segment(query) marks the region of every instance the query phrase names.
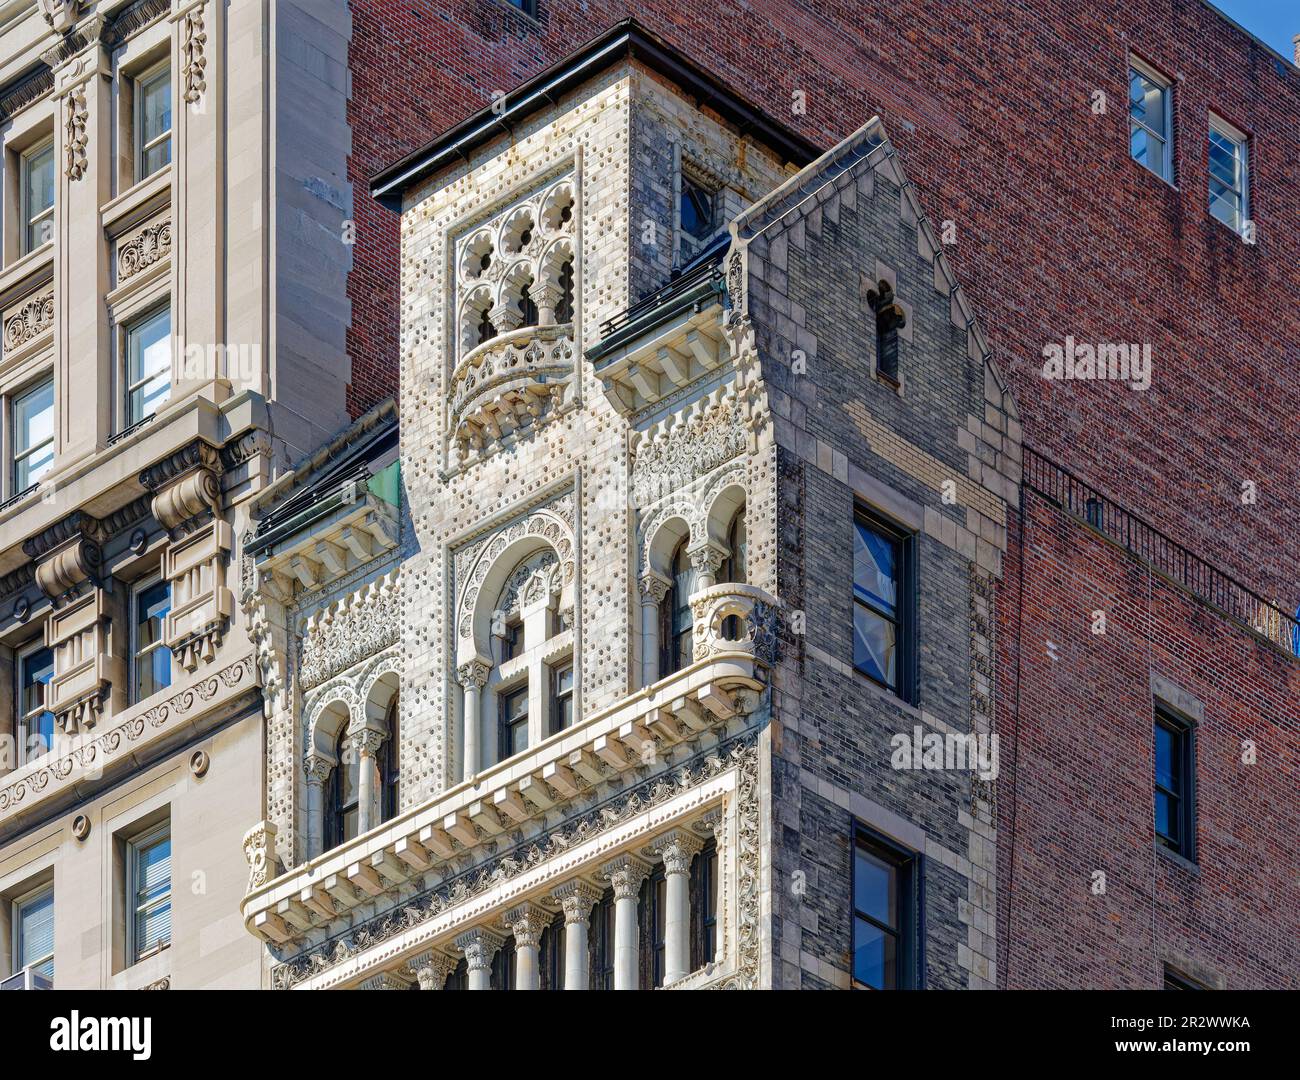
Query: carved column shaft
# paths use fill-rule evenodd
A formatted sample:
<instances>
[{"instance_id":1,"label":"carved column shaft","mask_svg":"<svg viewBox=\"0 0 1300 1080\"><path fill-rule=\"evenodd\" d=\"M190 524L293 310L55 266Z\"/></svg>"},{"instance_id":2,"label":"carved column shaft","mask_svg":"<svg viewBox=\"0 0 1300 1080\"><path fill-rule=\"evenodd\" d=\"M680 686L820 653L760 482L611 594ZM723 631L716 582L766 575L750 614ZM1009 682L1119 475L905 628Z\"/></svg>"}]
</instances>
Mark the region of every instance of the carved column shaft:
<instances>
[{"instance_id":1,"label":"carved column shaft","mask_svg":"<svg viewBox=\"0 0 1300 1080\"><path fill-rule=\"evenodd\" d=\"M653 571L648 571L640 578L642 634L642 686L648 686L659 679L661 606L671 585L669 581Z\"/></svg>"},{"instance_id":2,"label":"carved column shaft","mask_svg":"<svg viewBox=\"0 0 1300 1080\"><path fill-rule=\"evenodd\" d=\"M491 971L493 958L505 942L498 935L477 927L460 935L455 940L455 946L463 952L467 962L469 990L491 990Z\"/></svg>"},{"instance_id":3,"label":"carved column shaft","mask_svg":"<svg viewBox=\"0 0 1300 1080\"><path fill-rule=\"evenodd\" d=\"M599 900L600 892L583 881L567 882L553 891L553 898L562 905L565 922L565 967L564 990L585 990L589 988L589 922L593 907Z\"/></svg>"},{"instance_id":4,"label":"carved column shaft","mask_svg":"<svg viewBox=\"0 0 1300 1080\"><path fill-rule=\"evenodd\" d=\"M638 990L639 952L638 902L641 885L649 873L649 866L633 856L623 855L606 864L602 871L603 876L610 880L615 898L615 990Z\"/></svg>"},{"instance_id":5,"label":"carved column shaft","mask_svg":"<svg viewBox=\"0 0 1300 1080\"><path fill-rule=\"evenodd\" d=\"M463 734L462 739L463 761L463 779L470 779L481 770L480 732L481 728L481 693L491 667L485 660L478 658L463 664L458 668L457 676L463 688Z\"/></svg>"},{"instance_id":6,"label":"carved column shaft","mask_svg":"<svg viewBox=\"0 0 1300 1080\"><path fill-rule=\"evenodd\" d=\"M382 817L382 786L380 782L378 763L378 754L384 742L384 733L370 728L361 728L349 734L349 746L357 755L359 767L359 802L358 813L360 833L364 833L380 825Z\"/></svg>"},{"instance_id":7,"label":"carved column shaft","mask_svg":"<svg viewBox=\"0 0 1300 1080\"><path fill-rule=\"evenodd\" d=\"M651 845L650 852L661 857L664 863L666 904L665 929L665 955L664 984L669 985L690 973L690 928L689 879L691 863L703 846L698 838L682 830L674 830Z\"/></svg>"}]
</instances>

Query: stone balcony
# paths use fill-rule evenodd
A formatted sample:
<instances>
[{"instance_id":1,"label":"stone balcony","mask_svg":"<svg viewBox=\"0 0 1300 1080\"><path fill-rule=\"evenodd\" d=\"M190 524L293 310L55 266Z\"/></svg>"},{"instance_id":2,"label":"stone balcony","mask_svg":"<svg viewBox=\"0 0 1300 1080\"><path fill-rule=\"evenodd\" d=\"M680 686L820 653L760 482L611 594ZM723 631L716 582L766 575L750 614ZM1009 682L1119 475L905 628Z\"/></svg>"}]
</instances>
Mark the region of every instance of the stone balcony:
<instances>
[{"instance_id":1,"label":"stone balcony","mask_svg":"<svg viewBox=\"0 0 1300 1080\"><path fill-rule=\"evenodd\" d=\"M734 796L737 781L722 746L732 744L760 703L773 657L776 601L751 585L722 585L698 592L697 659L689 666L640 690L517 756L493 766L427 802L289 872L275 875L274 827L263 822L250 831L246 848L253 871L242 911L246 927L290 959L276 985L314 987L352 985L392 966L399 954L455 950L454 940L479 925L499 933L500 905L537 902L546 908L558 882L548 868L533 864L539 845L563 854L565 880L599 882L599 868L621 854L642 856L657 834L672 829L697 828ZM660 786L663 798L628 795L632 811L615 818L600 810L613 835L598 839L584 824L559 846L539 838L549 827L552 837L576 814L591 812L592 798L648 784ZM436 883L450 881L473 866L493 889L460 904L457 884L448 886L453 899L423 909L418 901ZM522 834L535 853L519 861L499 854ZM380 941L367 924L380 919L396 938ZM487 865L495 856L506 868L489 874Z\"/></svg>"},{"instance_id":2,"label":"stone balcony","mask_svg":"<svg viewBox=\"0 0 1300 1080\"><path fill-rule=\"evenodd\" d=\"M475 348L464 357L453 374L450 386L448 428L453 446L452 465L463 465L491 451L512 435L546 422L573 399L575 349L572 322L558 325L524 327L499 336Z\"/></svg>"}]
</instances>

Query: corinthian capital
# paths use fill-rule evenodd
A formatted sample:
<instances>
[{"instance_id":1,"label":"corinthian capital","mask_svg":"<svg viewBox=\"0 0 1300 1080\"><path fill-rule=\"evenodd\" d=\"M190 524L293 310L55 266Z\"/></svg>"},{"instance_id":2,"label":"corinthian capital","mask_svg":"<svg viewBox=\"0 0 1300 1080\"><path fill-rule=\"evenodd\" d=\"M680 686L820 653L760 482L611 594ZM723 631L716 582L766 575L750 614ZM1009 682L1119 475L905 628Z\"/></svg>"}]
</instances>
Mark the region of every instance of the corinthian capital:
<instances>
[{"instance_id":1,"label":"corinthian capital","mask_svg":"<svg viewBox=\"0 0 1300 1080\"><path fill-rule=\"evenodd\" d=\"M504 944L503 937L482 928L474 928L463 933L455 939L454 946L464 954L469 972L490 970L493 958Z\"/></svg>"},{"instance_id":2,"label":"corinthian capital","mask_svg":"<svg viewBox=\"0 0 1300 1080\"><path fill-rule=\"evenodd\" d=\"M336 764L333 760L320 753L310 753L304 760L304 772L307 785L322 786L328 779Z\"/></svg>"},{"instance_id":3,"label":"corinthian capital","mask_svg":"<svg viewBox=\"0 0 1300 1080\"><path fill-rule=\"evenodd\" d=\"M441 953L429 951L412 958L407 965L407 970L418 983L421 990L440 990L444 988L447 979L455 968L455 961Z\"/></svg>"},{"instance_id":4,"label":"corinthian capital","mask_svg":"<svg viewBox=\"0 0 1300 1080\"><path fill-rule=\"evenodd\" d=\"M512 934L517 947L529 947L538 945L542 931L549 923L551 918L549 914L535 904L524 903L507 912L502 921Z\"/></svg>"},{"instance_id":5,"label":"corinthian capital","mask_svg":"<svg viewBox=\"0 0 1300 1080\"><path fill-rule=\"evenodd\" d=\"M684 829L676 829L655 839L645 850L646 855L662 858L666 874L688 874L693 858L703 849L703 842L697 837Z\"/></svg>"},{"instance_id":6,"label":"corinthian capital","mask_svg":"<svg viewBox=\"0 0 1300 1080\"><path fill-rule=\"evenodd\" d=\"M601 868L600 877L610 882L616 900L637 899L643 881L650 875L651 867L636 856L629 854L623 854L608 862Z\"/></svg>"},{"instance_id":7,"label":"corinthian capital","mask_svg":"<svg viewBox=\"0 0 1300 1080\"><path fill-rule=\"evenodd\" d=\"M652 570L644 573L640 579L640 589L643 600L649 600L656 604L662 604L671 586L671 582L666 578Z\"/></svg>"},{"instance_id":8,"label":"corinthian capital","mask_svg":"<svg viewBox=\"0 0 1300 1080\"><path fill-rule=\"evenodd\" d=\"M383 744L386 737L384 733L371 728L363 727L349 732L348 739L348 744L358 755L375 756Z\"/></svg>"},{"instance_id":9,"label":"corinthian capital","mask_svg":"<svg viewBox=\"0 0 1300 1080\"><path fill-rule=\"evenodd\" d=\"M584 926L588 923L591 911L600 898L600 891L585 881L578 880L565 883L552 890L552 898L562 906L566 925L580 924Z\"/></svg>"}]
</instances>

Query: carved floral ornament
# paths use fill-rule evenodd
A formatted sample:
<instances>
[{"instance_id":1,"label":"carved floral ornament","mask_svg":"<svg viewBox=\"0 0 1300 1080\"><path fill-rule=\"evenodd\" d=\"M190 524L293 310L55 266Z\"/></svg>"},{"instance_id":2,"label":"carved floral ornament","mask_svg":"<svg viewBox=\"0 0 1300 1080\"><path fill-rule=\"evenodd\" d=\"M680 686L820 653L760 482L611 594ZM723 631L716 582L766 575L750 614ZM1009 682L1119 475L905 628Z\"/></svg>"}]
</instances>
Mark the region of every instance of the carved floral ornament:
<instances>
[{"instance_id":1,"label":"carved floral ornament","mask_svg":"<svg viewBox=\"0 0 1300 1080\"><path fill-rule=\"evenodd\" d=\"M172 223L169 218L145 226L119 246L117 256L119 281L124 281L170 255L172 246Z\"/></svg>"},{"instance_id":2,"label":"carved floral ornament","mask_svg":"<svg viewBox=\"0 0 1300 1080\"><path fill-rule=\"evenodd\" d=\"M79 84L67 92L64 101L65 123L65 172L71 181L80 180L87 170L88 122L87 101L83 84Z\"/></svg>"},{"instance_id":3,"label":"carved floral ornament","mask_svg":"<svg viewBox=\"0 0 1300 1080\"><path fill-rule=\"evenodd\" d=\"M207 40L204 19L204 5L200 4L186 14L182 23L182 59L183 99L192 106L200 102L206 89L205 72L206 65L205 48Z\"/></svg>"},{"instance_id":4,"label":"carved floral ornament","mask_svg":"<svg viewBox=\"0 0 1300 1080\"><path fill-rule=\"evenodd\" d=\"M4 347L7 352L17 349L38 338L53 329L55 316L55 304L53 288L46 292L29 299L13 314L4 320Z\"/></svg>"},{"instance_id":5,"label":"carved floral ornament","mask_svg":"<svg viewBox=\"0 0 1300 1080\"><path fill-rule=\"evenodd\" d=\"M597 809L590 810L449 879L272 968L272 986L277 989L290 989L372 948L384 944L486 894L498 886L564 855L567 851L611 831L731 770L737 771L734 798L736 834L726 838L725 847L735 852L736 926L723 925L722 940L735 942L736 970L716 985L721 989L750 989L757 985L760 957L758 752L754 735L746 735L640 784ZM726 912L721 893L719 906L725 921L731 918Z\"/></svg>"}]
</instances>

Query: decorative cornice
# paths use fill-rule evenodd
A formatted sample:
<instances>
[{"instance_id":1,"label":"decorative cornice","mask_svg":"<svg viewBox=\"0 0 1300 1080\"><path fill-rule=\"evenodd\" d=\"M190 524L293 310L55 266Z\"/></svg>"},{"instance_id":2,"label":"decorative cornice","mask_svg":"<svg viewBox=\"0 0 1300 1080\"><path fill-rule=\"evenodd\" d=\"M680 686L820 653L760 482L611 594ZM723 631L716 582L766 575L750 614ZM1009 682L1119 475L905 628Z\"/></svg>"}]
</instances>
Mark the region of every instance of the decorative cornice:
<instances>
[{"instance_id":1,"label":"decorative cornice","mask_svg":"<svg viewBox=\"0 0 1300 1080\"><path fill-rule=\"evenodd\" d=\"M757 742L751 732L643 782L536 837L507 850L442 882L435 888L409 898L399 906L379 914L272 968L272 987L287 990L373 947L377 946L470 901L509 880L563 855L566 851L613 830L628 821L735 768L739 770L738 790L755 805L741 808L742 820L748 813L753 823L749 832L742 826L742 836L754 843L750 853L740 850L741 864L753 854L753 873L741 872L742 900L747 882L752 880L753 909L748 918L742 910L741 927L751 926L755 951L757 947L757 814Z\"/></svg>"},{"instance_id":2,"label":"decorative cornice","mask_svg":"<svg viewBox=\"0 0 1300 1080\"><path fill-rule=\"evenodd\" d=\"M0 120L6 120L51 92L54 84L52 71L43 63L0 88Z\"/></svg>"},{"instance_id":3,"label":"decorative cornice","mask_svg":"<svg viewBox=\"0 0 1300 1080\"><path fill-rule=\"evenodd\" d=\"M64 781L74 774L103 769L105 760L124 751L147 735L185 717L218 695L221 690L254 684L253 658L250 654L223 669L196 682L142 713L136 714L115 727L80 744L65 754L46 756L32 772L25 772L0 788L0 814L6 813L26 800L29 793L39 797L52 784Z\"/></svg>"}]
</instances>

